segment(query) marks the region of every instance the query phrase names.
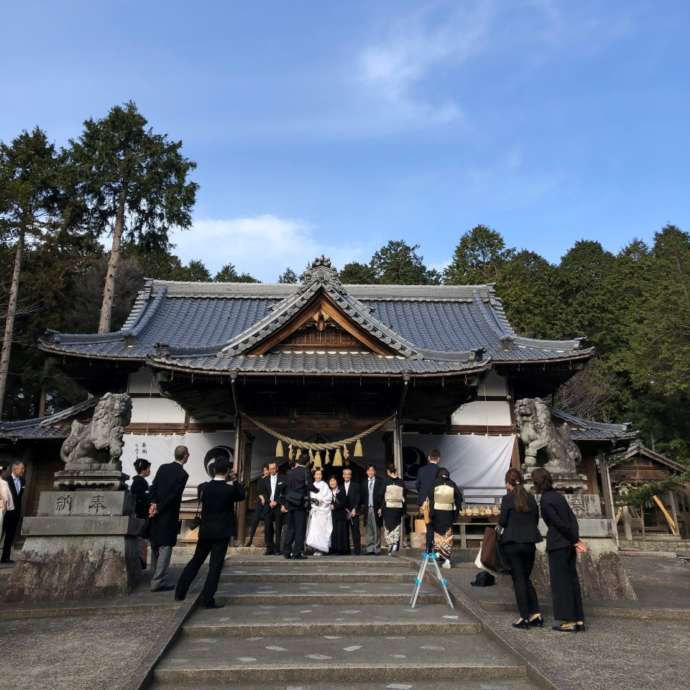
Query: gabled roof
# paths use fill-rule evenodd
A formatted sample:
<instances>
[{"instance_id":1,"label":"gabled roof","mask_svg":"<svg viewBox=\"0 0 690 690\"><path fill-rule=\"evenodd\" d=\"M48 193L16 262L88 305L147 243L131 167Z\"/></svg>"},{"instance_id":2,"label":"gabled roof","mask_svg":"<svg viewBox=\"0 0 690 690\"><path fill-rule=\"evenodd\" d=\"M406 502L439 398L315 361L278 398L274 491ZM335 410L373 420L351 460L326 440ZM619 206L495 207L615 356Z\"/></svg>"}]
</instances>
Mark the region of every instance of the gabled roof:
<instances>
[{"instance_id":1,"label":"gabled roof","mask_svg":"<svg viewBox=\"0 0 690 690\"><path fill-rule=\"evenodd\" d=\"M610 466L613 467L630 460L638 455L646 458L654 462L665 466L676 473L686 473L688 468L682 464L637 442L631 445L625 452L615 455L610 462Z\"/></svg>"},{"instance_id":2,"label":"gabled roof","mask_svg":"<svg viewBox=\"0 0 690 690\"><path fill-rule=\"evenodd\" d=\"M71 421L95 406L98 401L97 397L90 397L84 401L59 412L46 416L14 421L0 422L0 438L13 441L26 440L61 439L67 438L70 432Z\"/></svg>"},{"instance_id":3,"label":"gabled roof","mask_svg":"<svg viewBox=\"0 0 690 690\"><path fill-rule=\"evenodd\" d=\"M592 348L583 348L581 339L558 341L529 339L517 335L508 322L493 285L459 286L342 285L328 258L316 259L299 285L250 283L198 283L146 280L121 331L107 334L67 334L48 332L39 345L45 351L68 356L107 360L146 361L153 366L211 372L329 373L352 372L371 374L409 373L413 375L477 371L502 363L547 363L587 359L593 355ZM324 295L352 322L391 351L391 359L376 354L317 350L277 357L278 350L262 355L266 359L257 362L249 355L253 348L292 320L318 295Z\"/></svg>"},{"instance_id":4,"label":"gabled roof","mask_svg":"<svg viewBox=\"0 0 690 690\"><path fill-rule=\"evenodd\" d=\"M614 441L635 439L639 433L633 429L631 423L607 423L588 420L576 416L563 410L552 408L552 417L566 424L571 436L574 441Z\"/></svg>"}]
</instances>

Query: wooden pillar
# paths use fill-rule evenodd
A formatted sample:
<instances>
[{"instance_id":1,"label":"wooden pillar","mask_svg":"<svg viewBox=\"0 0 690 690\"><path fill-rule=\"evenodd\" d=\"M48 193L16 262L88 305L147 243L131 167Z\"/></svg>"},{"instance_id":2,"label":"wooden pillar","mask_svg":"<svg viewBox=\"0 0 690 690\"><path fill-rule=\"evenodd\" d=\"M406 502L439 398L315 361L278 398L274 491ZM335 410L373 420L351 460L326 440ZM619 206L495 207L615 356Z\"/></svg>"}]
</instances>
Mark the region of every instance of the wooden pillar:
<instances>
[{"instance_id":1,"label":"wooden pillar","mask_svg":"<svg viewBox=\"0 0 690 690\"><path fill-rule=\"evenodd\" d=\"M675 494L673 490L668 491L668 499L671 510L671 515L676 527L677 532L679 537L681 537L681 526L679 522L678 515L677 503Z\"/></svg>"},{"instance_id":2,"label":"wooden pillar","mask_svg":"<svg viewBox=\"0 0 690 690\"><path fill-rule=\"evenodd\" d=\"M402 431L402 425L399 413L397 413L394 420L393 437L393 453L394 463L399 477L404 480L403 454ZM404 508L401 521L400 534L400 546L403 547L405 536L405 519L407 511L406 501L404 503Z\"/></svg>"},{"instance_id":3,"label":"wooden pillar","mask_svg":"<svg viewBox=\"0 0 690 690\"><path fill-rule=\"evenodd\" d=\"M244 449L244 441L242 427L242 417L238 414L236 418L235 431L235 446L234 448L235 470L238 482L246 484L246 477L247 473L246 468L246 461ZM246 518L248 501L247 500L237 503L237 540L240 545L244 545L246 526Z\"/></svg>"},{"instance_id":4,"label":"wooden pillar","mask_svg":"<svg viewBox=\"0 0 690 690\"><path fill-rule=\"evenodd\" d=\"M615 507L609 469L605 456L600 456L600 460L599 464L604 503L604 513L606 517L611 518L615 517Z\"/></svg>"}]
</instances>

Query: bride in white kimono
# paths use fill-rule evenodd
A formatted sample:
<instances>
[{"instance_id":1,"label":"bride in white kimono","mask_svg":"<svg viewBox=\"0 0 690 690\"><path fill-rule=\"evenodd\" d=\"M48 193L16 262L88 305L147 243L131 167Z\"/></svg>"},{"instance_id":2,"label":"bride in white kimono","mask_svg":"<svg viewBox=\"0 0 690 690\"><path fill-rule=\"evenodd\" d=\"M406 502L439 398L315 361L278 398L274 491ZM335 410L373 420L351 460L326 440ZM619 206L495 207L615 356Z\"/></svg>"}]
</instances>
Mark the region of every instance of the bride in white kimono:
<instances>
[{"instance_id":1,"label":"bride in white kimono","mask_svg":"<svg viewBox=\"0 0 690 690\"><path fill-rule=\"evenodd\" d=\"M329 552L332 529L332 517L331 504L333 500L333 494L331 490L323 479L323 471L317 468L314 472L314 480L311 495L312 504L309 516L306 539L306 545L314 550L314 555L318 556Z\"/></svg>"}]
</instances>

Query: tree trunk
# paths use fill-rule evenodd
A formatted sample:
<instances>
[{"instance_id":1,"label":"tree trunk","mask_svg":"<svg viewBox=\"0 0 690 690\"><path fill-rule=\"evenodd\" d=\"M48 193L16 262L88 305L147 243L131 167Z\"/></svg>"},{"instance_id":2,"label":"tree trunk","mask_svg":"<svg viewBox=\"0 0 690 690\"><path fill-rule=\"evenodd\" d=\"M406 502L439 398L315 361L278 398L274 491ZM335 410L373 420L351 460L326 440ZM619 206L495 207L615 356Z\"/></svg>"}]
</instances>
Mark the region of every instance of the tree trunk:
<instances>
[{"instance_id":1,"label":"tree trunk","mask_svg":"<svg viewBox=\"0 0 690 690\"><path fill-rule=\"evenodd\" d=\"M7 385L12 344L14 333L14 328L18 296L19 284L24 246L24 231L22 230L19 235L15 255L15 259L6 317L4 338L0 355L0 418L2 415Z\"/></svg>"},{"instance_id":2,"label":"tree trunk","mask_svg":"<svg viewBox=\"0 0 690 690\"><path fill-rule=\"evenodd\" d=\"M115 225L113 233L111 250L108 263L99 322L98 333L105 333L110 332L112 311L114 299L116 274L120 259L122 237L124 226L126 195L126 185L123 185L118 202L118 206Z\"/></svg>"}]
</instances>

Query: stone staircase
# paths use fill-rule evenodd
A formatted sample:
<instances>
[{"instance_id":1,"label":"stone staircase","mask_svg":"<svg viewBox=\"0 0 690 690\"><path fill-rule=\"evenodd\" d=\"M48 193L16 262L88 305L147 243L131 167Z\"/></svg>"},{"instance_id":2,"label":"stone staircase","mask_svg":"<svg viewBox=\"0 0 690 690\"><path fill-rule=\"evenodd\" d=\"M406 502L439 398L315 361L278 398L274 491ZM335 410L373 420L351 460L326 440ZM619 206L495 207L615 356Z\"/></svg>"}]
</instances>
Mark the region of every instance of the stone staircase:
<instances>
[{"instance_id":1,"label":"stone staircase","mask_svg":"<svg viewBox=\"0 0 690 690\"><path fill-rule=\"evenodd\" d=\"M311 558L307 561L289 561L279 557L239 557L228 558L216 599L227 604L225 608L213 610L198 609L189 617L178 639L154 670L154 688L176 687L305 690L386 688L390 690L477 689L483 688L524 690L535 687L528 679L526 665L483 633L480 623L461 610L451 610L446 604L440 589L430 583L424 585L417 608L410 610L409 601L416 572L407 561L380 556Z\"/></svg>"}]
</instances>

